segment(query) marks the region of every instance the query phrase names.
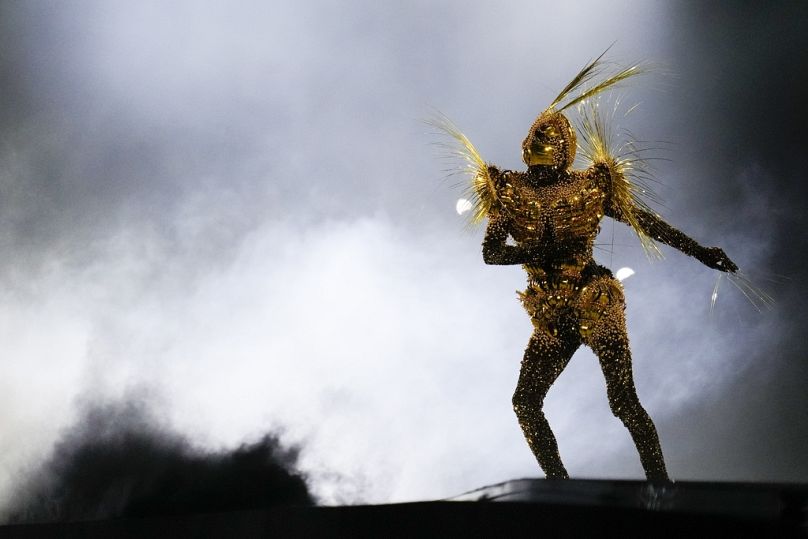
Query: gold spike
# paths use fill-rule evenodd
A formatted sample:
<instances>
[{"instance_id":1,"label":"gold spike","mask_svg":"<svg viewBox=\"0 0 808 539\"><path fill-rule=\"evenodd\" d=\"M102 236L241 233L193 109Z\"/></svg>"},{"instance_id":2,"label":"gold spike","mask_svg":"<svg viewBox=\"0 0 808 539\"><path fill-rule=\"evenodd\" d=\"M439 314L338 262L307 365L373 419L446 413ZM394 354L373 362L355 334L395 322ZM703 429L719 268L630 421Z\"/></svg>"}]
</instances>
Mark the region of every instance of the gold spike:
<instances>
[{"instance_id":1,"label":"gold spike","mask_svg":"<svg viewBox=\"0 0 808 539\"><path fill-rule=\"evenodd\" d=\"M471 201L472 208L468 222L471 226L479 224L488 216L490 210L498 201L497 191L487 165L471 142L457 127L449 118L440 112L436 112L433 116L424 122L439 130L440 134L450 137L451 142L437 144L446 151L446 157L456 162L456 166L448 171L447 177L459 174L466 176L470 179L463 191L463 195Z\"/></svg>"},{"instance_id":2,"label":"gold spike","mask_svg":"<svg viewBox=\"0 0 808 539\"><path fill-rule=\"evenodd\" d=\"M600 61L606 53L611 48L611 44L604 52L593 61L584 67L565 87L553 101L547 109L552 109L570 93L589 81L598 73L601 67Z\"/></svg>"},{"instance_id":3,"label":"gold spike","mask_svg":"<svg viewBox=\"0 0 808 539\"><path fill-rule=\"evenodd\" d=\"M647 182L653 180L653 175L646 162L641 156L641 150L633 140L628 137L622 144L616 145L612 137L614 130L609 127L607 118L599 106L598 99L581 104L578 108L580 118L578 127L579 135L579 145L582 157L591 163L603 163L609 168L612 185L612 202L638 236L646 254L651 259L662 258L662 253L652 238L645 234L636 216L637 209L654 213L647 201L659 201Z\"/></svg>"},{"instance_id":4,"label":"gold spike","mask_svg":"<svg viewBox=\"0 0 808 539\"><path fill-rule=\"evenodd\" d=\"M584 92L558 109L558 113L564 110L571 106L586 100L599 94L605 90L633 76L643 73L644 69L640 64L636 64L626 68L597 84L588 90Z\"/></svg>"}]
</instances>

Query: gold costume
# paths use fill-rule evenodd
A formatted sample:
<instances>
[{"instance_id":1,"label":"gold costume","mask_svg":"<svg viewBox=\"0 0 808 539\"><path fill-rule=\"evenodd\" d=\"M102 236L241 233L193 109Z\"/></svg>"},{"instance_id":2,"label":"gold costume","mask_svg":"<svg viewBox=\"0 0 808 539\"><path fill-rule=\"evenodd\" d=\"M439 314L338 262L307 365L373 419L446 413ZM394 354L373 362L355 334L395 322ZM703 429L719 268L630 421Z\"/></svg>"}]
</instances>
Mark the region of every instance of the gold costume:
<instances>
[{"instance_id":1,"label":"gold costume","mask_svg":"<svg viewBox=\"0 0 808 539\"><path fill-rule=\"evenodd\" d=\"M473 180L469 193L474 204L472 222L489 218L483 246L483 260L488 264L522 264L528 276L528 286L519 296L535 327L525 352L513 404L520 426L534 455L548 478L568 478L552 432L542 410L544 397L580 345L585 344L595 351L604 374L611 411L629 428L648 480L668 480L667 473L655 426L639 402L635 388L624 312L625 304L622 286L607 268L594 263L593 246L604 215L625 223L635 230L649 253L658 253L654 240L665 243L713 268L732 273L738 268L719 248L705 248L655 215L643 200L643 163L635 147L628 143L614 150L606 123L593 99L597 94L641 71L636 65L604 77L600 58L586 66L536 119L522 145L522 157L528 168L526 172L505 171L484 162L466 137L444 117L432 123L456 140L455 155L462 157ZM590 165L584 170L571 169L578 145L576 133L562 111L576 104L581 112L581 148Z\"/></svg>"}]
</instances>

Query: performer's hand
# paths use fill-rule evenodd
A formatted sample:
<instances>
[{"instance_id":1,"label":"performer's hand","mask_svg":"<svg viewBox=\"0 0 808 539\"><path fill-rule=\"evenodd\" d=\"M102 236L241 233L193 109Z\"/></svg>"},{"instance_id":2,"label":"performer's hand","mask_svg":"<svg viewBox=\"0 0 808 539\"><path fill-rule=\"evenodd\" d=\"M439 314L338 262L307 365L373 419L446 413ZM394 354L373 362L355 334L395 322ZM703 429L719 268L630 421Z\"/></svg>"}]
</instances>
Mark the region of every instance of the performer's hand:
<instances>
[{"instance_id":1,"label":"performer's hand","mask_svg":"<svg viewBox=\"0 0 808 539\"><path fill-rule=\"evenodd\" d=\"M710 268L726 272L736 272L738 269L737 265L731 260L721 248L715 247L706 248L698 255L698 260Z\"/></svg>"}]
</instances>

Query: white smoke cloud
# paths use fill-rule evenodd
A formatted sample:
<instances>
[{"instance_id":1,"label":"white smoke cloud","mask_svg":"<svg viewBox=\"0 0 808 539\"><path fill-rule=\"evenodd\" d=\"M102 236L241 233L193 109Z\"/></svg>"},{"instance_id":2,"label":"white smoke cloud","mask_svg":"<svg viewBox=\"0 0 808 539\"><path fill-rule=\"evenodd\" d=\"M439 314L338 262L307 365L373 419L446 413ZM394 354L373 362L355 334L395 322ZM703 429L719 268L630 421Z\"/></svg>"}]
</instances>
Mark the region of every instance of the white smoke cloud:
<instances>
[{"instance_id":1,"label":"white smoke cloud","mask_svg":"<svg viewBox=\"0 0 808 539\"><path fill-rule=\"evenodd\" d=\"M515 4L506 10L483 4L415 4L397 8L358 3L347 6L247 3L236 9L219 4L97 3L72 12L39 13L51 30L32 51L33 95L57 107L30 119L29 131L15 131L2 173L4 192L20 195L1 202L6 251L0 332L0 483L6 500L26 465L35 466L73 416L77 400L125 396L131 387L148 387L166 417L196 441L221 448L276 428L303 445L302 464L326 500L379 502L443 497L512 477L540 475L511 411L510 399L531 325L514 296L525 280L519 268L485 267L480 257L480 234L466 235L455 209L457 193L439 181L441 165L426 146L432 141L418 122L432 104L454 118L491 162L518 168L519 142L531 120L577 68L620 36L614 57L627 50L664 58L666 12L646 3L629 6ZM625 283L638 391L658 426L675 474L694 474L681 447L709 433L687 432L683 409L717 394L749 367L737 352L772 338L771 323L733 315L745 308L737 296L720 300L714 322L708 312L713 274L678 255L649 267L628 231L604 226L600 259L611 267L631 266L638 273ZM625 428L611 414L595 356L582 349L548 395L547 412L570 472L576 476L641 477L640 464ZM671 221L702 241L722 242L701 225L698 209L686 214L673 193ZM635 130L656 137L658 97L649 97ZM740 234L735 246L752 266L766 252ZM662 168L668 182L678 181L671 168ZM672 431L684 439L670 445Z\"/></svg>"}]
</instances>

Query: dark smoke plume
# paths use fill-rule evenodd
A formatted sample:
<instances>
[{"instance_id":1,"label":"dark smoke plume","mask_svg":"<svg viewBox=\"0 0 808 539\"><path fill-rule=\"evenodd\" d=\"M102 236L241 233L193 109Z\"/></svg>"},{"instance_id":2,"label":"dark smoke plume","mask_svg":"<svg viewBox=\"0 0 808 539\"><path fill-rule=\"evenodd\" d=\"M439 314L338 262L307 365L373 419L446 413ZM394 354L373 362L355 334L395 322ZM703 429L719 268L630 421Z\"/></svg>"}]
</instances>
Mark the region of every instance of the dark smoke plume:
<instances>
[{"instance_id":1,"label":"dark smoke plume","mask_svg":"<svg viewBox=\"0 0 808 539\"><path fill-rule=\"evenodd\" d=\"M205 451L195 448L183 437L160 425L142 405L129 403L121 405L93 405L85 413L83 419L58 442L47 462L19 491L16 505L10 508L7 523L84 520L252 509L281 505L312 505L314 500L303 477L295 468L299 449L282 446L276 436L271 434L254 443L242 445L232 451Z\"/></svg>"}]
</instances>

